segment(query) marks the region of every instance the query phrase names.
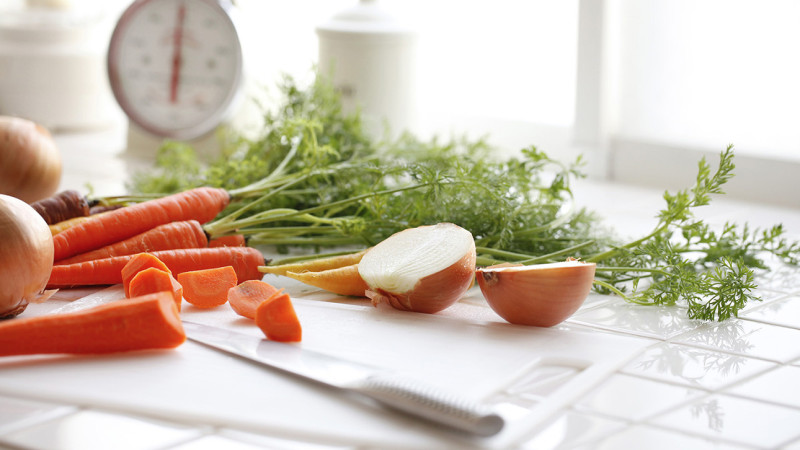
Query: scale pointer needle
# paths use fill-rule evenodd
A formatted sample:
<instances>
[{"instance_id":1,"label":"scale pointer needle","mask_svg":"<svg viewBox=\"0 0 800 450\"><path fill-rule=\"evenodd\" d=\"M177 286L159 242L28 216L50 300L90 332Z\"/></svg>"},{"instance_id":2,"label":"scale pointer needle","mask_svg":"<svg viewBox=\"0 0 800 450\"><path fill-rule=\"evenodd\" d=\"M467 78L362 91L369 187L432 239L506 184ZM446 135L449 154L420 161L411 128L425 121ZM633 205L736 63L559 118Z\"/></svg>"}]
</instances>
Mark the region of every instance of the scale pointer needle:
<instances>
[{"instance_id":1,"label":"scale pointer needle","mask_svg":"<svg viewBox=\"0 0 800 450\"><path fill-rule=\"evenodd\" d=\"M172 67L170 83L170 102L174 104L177 102L177 97L180 75L180 71L182 63L182 50L183 28L185 16L185 6L182 2L178 9L176 26L173 35L173 48Z\"/></svg>"}]
</instances>

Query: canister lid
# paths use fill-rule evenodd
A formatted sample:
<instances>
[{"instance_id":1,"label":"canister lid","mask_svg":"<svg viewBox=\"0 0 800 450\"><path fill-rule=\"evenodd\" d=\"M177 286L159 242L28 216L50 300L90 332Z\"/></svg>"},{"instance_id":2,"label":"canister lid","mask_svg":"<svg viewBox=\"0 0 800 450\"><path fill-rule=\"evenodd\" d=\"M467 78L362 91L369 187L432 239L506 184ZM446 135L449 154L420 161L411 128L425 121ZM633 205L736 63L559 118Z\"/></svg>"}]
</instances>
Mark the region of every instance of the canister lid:
<instances>
[{"instance_id":1,"label":"canister lid","mask_svg":"<svg viewBox=\"0 0 800 450\"><path fill-rule=\"evenodd\" d=\"M388 11L379 5L377 0L361 0L354 6L346 9L336 14L327 22L317 27L317 33L334 35L339 34L362 34L367 35L409 37L415 35L414 30L395 17Z\"/></svg>"}]
</instances>

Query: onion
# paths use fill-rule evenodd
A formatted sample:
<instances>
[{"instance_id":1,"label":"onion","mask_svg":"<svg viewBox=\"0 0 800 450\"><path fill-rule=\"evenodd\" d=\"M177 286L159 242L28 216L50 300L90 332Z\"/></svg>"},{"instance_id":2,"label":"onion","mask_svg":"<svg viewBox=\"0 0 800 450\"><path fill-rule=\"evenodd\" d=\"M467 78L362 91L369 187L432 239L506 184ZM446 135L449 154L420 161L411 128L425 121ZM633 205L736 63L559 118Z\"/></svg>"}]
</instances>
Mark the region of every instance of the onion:
<instances>
[{"instance_id":1,"label":"onion","mask_svg":"<svg viewBox=\"0 0 800 450\"><path fill-rule=\"evenodd\" d=\"M560 323L573 314L584 302L592 288L596 266L594 263L585 263L572 258L564 262L526 266L502 265L488 267L477 270L477 280L481 290L489 305L495 312L510 323L544 327L549 327Z\"/></svg>"},{"instance_id":2,"label":"onion","mask_svg":"<svg viewBox=\"0 0 800 450\"><path fill-rule=\"evenodd\" d=\"M49 131L43 127L31 121L19 118L6 116L0 116L0 194L11 195L29 203L48 197L54 194L58 188L61 180L62 164L60 153Z\"/></svg>"},{"instance_id":3,"label":"onion","mask_svg":"<svg viewBox=\"0 0 800 450\"><path fill-rule=\"evenodd\" d=\"M52 235L48 226L40 215L29 205L14 197L0 194L0 318L14 317L23 311L30 302L42 301L56 291L44 291L53 265L54 249Z\"/></svg>"},{"instance_id":4,"label":"onion","mask_svg":"<svg viewBox=\"0 0 800 450\"><path fill-rule=\"evenodd\" d=\"M442 223L434 225L417 227L396 233L367 251L357 266L359 273L369 288L366 294L377 305L384 302L399 310L427 313L439 312L457 302L472 284L475 271L476 251L473 237L469 231L451 223Z\"/></svg>"}]
</instances>

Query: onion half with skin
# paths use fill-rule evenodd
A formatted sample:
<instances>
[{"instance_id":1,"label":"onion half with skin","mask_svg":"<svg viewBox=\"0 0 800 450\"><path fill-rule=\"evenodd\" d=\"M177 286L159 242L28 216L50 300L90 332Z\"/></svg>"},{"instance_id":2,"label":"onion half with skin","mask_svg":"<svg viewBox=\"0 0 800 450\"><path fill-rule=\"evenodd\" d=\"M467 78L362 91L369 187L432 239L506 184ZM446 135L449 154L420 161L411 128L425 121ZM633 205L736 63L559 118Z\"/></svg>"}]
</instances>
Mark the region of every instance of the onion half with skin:
<instances>
[{"instance_id":1,"label":"onion half with skin","mask_svg":"<svg viewBox=\"0 0 800 450\"><path fill-rule=\"evenodd\" d=\"M468 230L449 222L408 229L394 234L369 250L358 263L358 271L368 288L366 295L372 299L373 304L386 303L399 310L427 313L436 313L456 303L471 286L474 279L476 255L474 239Z\"/></svg>"},{"instance_id":2,"label":"onion half with skin","mask_svg":"<svg viewBox=\"0 0 800 450\"><path fill-rule=\"evenodd\" d=\"M29 203L46 198L54 194L58 188L61 180L62 170L62 162L60 153L49 131L37 123L21 118L6 116L0 116L0 194L10 195Z\"/></svg>"},{"instance_id":3,"label":"onion half with skin","mask_svg":"<svg viewBox=\"0 0 800 450\"><path fill-rule=\"evenodd\" d=\"M559 324L573 314L584 302L592 288L596 266L594 263L586 263L573 259L563 262L525 266L519 265L498 265L477 270L477 281L488 304L497 314L510 323L530 326L549 327Z\"/></svg>"},{"instance_id":4,"label":"onion half with skin","mask_svg":"<svg viewBox=\"0 0 800 450\"><path fill-rule=\"evenodd\" d=\"M43 301L56 291L45 291L53 264L54 251L52 235L48 226L42 217L28 204L17 198L0 194L0 318L14 317L22 312L30 302Z\"/></svg>"}]
</instances>

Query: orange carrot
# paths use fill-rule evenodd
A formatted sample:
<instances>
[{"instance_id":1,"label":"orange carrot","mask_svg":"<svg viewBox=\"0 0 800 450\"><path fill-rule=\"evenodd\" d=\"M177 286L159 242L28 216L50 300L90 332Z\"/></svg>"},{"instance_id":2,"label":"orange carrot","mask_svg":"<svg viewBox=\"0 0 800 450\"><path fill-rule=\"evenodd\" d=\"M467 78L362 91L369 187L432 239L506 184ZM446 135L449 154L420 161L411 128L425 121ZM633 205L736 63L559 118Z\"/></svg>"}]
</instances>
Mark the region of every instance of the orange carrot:
<instances>
[{"instance_id":1,"label":"orange carrot","mask_svg":"<svg viewBox=\"0 0 800 450\"><path fill-rule=\"evenodd\" d=\"M227 301L235 312L239 315L251 319L255 319L256 309L262 302L274 296L282 293L283 289L278 289L263 281L259 280L249 280L241 283L229 290L227 294Z\"/></svg>"},{"instance_id":2,"label":"orange carrot","mask_svg":"<svg viewBox=\"0 0 800 450\"><path fill-rule=\"evenodd\" d=\"M176 347L185 341L185 333L172 297L169 293L162 292L135 298L119 300L81 311L7 320L0 324L0 356L67 353L72 354L97 354L147 349L163 349Z\"/></svg>"},{"instance_id":3,"label":"orange carrot","mask_svg":"<svg viewBox=\"0 0 800 450\"><path fill-rule=\"evenodd\" d=\"M128 297L136 297L159 292L170 292L173 297L178 311L181 311L183 289L179 282L167 271L152 267L140 271L132 278L129 284Z\"/></svg>"},{"instance_id":4,"label":"orange carrot","mask_svg":"<svg viewBox=\"0 0 800 450\"><path fill-rule=\"evenodd\" d=\"M368 286L358 272L358 264L316 272L304 272L300 273L290 272L286 272L285 276L322 289L341 295L364 297Z\"/></svg>"},{"instance_id":5,"label":"orange carrot","mask_svg":"<svg viewBox=\"0 0 800 450\"><path fill-rule=\"evenodd\" d=\"M57 261L56 264L72 264L91 260L124 255L132 255L138 253L165 250L208 247L208 238L200 223L195 220L173 222L158 226L132 237L100 248Z\"/></svg>"},{"instance_id":6,"label":"orange carrot","mask_svg":"<svg viewBox=\"0 0 800 450\"><path fill-rule=\"evenodd\" d=\"M225 266L216 268L191 271L180 273L176 276L178 281L184 289L184 298L191 304L200 308L213 308L224 304L227 300L227 295L229 290L238 284L236 273L232 266Z\"/></svg>"},{"instance_id":7,"label":"orange carrot","mask_svg":"<svg viewBox=\"0 0 800 450\"><path fill-rule=\"evenodd\" d=\"M54 262L126 239L160 225L175 221L194 220L204 223L216 217L229 203L230 197L226 190L205 187L194 189L110 211L62 231L54 236Z\"/></svg>"},{"instance_id":8,"label":"orange carrot","mask_svg":"<svg viewBox=\"0 0 800 450\"><path fill-rule=\"evenodd\" d=\"M92 216L79 216L59 222L55 224L49 225L50 230L53 235L57 234L80 223L88 221L92 219Z\"/></svg>"},{"instance_id":9,"label":"orange carrot","mask_svg":"<svg viewBox=\"0 0 800 450\"><path fill-rule=\"evenodd\" d=\"M170 272L170 269L157 257L150 253L141 253L132 256L129 261L126 262L119 272L126 297L131 297L130 292L130 283L135 276L141 271L149 268L153 268L164 271ZM117 283L108 283L112 285Z\"/></svg>"},{"instance_id":10,"label":"orange carrot","mask_svg":"<svg viewBox=\"0 0 800 450\"><path fill-rule=\"evenodd\" d=\"M258 267L266 263L263 256L258 250L251 247L222 247L218 248L184 249L151 252L150 254L161 260L173 275L192 270L197 270L227 266L232 266L236 272L238 281L244 281L254 279L261 279L263 275L258 271ZM122 269L135 255L126 255L67 265L57 265L53 267L48 284L49 288L117 284L123 282Z\"/></svg>"},{"instance_id":11,"label":"orange carrot","mask_svg":"<svg viewBox=\"0 0 800 450\"><path fill-rule=\"evenodd\" d=\"M302 273L303 272L316 272L348 266L359 263L362 258L368 249L366 249L358 252L320 258L295 263L276 265L268 265L260 268L261 272L278 275L284 275L288 272Z\"/></svg>"},{"instance_id":12,"label":"orange carrot","mask_svg":"<svg viewBox=\"0 0 800 450\"><path fill-rule=\"evenodd\" d=\"M212 248L221 247L239 247L247 245L247 240L245 236L240 234L235 235L231 235L223 236L211 239L208 242L208 247Z\"/></svg>"},{"instance_id":13,"label":"orange carrot","mask_svg":"<svg viewBox=\"0 0 800 450\"><path fill-rule=\"evenodd\" d=\"M299 342L302 338L302 328L293 306L289 295L284 293L273 297L261 303L256 310L255 323L262 331L268 339L276 341L287 342Z\"/></svg>"}]
</instances>

